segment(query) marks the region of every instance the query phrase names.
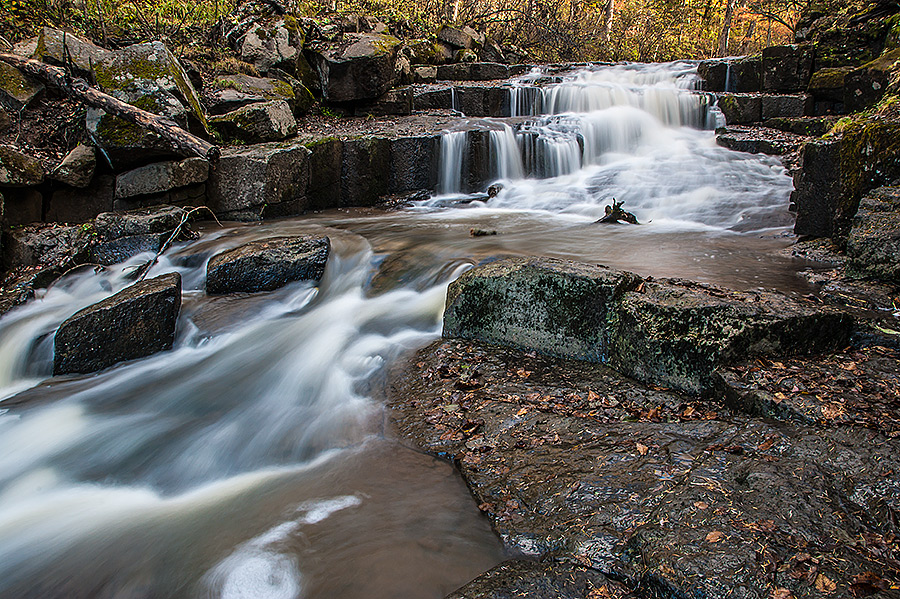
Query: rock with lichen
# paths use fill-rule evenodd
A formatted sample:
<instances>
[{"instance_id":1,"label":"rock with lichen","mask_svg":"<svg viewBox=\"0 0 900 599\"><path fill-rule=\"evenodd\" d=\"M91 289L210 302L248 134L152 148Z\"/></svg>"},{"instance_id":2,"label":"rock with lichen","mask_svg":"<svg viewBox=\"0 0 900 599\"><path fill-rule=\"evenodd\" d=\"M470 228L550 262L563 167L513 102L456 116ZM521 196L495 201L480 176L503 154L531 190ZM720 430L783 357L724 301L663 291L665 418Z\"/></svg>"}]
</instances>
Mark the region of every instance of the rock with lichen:
<instances>
[{"instance_id":1,"label":"rock with lichen","mask_svg":"<svg viewBox=\"0 0 900 599\"><path fill-rule=\"evenodd\" d=\"M332 102L346 102L375 99L397 83L399 79L397 64L398 53L401 43L397 38L382 34L346 34L340 41L318 43L311 47L314 65L318 72L325 100Z\"/></svg>"},{"instance_id":2,"label":"rock with lichen","mask_svg":"<svg viewBox=\"0 0 900 599\"><path fill-rule=\"evenodd\" d=\"M167 118L182 128L207 129L206 118L198 96L181 64L161 41L133 45L110 54L93 67L96 84L107 94L142 109ZM173 150L169 142L135 124L127 122L96 108L88 108L86 124L89 133L115 167L122 168L155 158L172 156Z\"/></svg>"}]
</instances>

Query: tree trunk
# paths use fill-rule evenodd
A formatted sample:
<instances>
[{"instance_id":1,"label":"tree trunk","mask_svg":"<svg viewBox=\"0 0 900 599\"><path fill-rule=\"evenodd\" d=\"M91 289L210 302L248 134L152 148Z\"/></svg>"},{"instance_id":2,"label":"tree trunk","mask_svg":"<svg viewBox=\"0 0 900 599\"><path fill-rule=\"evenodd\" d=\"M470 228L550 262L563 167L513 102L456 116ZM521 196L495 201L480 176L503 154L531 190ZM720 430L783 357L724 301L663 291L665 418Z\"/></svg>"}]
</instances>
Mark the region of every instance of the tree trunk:
<instances>
[{"instance_id":1,"label":"tree trunk","mask_svg":"<svg viewBox=\"0 0 900 599\"><path fill-rule=\"evenodd\" d=\"M68 96L153 132L171 143L182 154L199 156L215 162L221 153L218 147L186 131L167 118L148 112L119 100L92 87L82 78L70 78L64 69L51 66L41 62L16 55L0 53L0 59L26 73L62 90Z\"/></svg>"},{"instance_id":2,"label":"tree trunk","mask_svg":"<svg viewBox=\"0 0 900 599\"><path fill-rule=\"evenodd\" d=\"M720 57L726 56L728 49L728 42L732 21L734 4L734 0L726 0L726 10L724 20L719 38L718 51L717 55Z\"/></svg>"},{"instance_id":3,"label":"tree trunk","mask_svg":"<svg viewBox=\"0 0 900 599\"><path fill-rule=\"evenodd\" d=\"M614 13L614 0L607 0L604 9L603 19L601 31L602 38L608 47L610 41L611 31Z\"/></svg>"}]
</instances>

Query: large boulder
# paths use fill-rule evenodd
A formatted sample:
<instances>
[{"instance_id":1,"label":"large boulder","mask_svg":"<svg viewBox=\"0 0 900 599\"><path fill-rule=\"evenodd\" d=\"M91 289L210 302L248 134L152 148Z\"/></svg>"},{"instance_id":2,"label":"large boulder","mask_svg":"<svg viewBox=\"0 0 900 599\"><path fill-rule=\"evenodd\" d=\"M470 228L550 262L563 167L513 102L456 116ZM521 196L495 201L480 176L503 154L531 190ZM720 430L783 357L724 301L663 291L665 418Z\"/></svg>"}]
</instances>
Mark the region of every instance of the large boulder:
<instances>
[{"instance_id":1,"label":"large boulder","mask_svg":"<svg viewBox=\"0 0 900 599\"><path fill-rule=\"evenodd\" d=\"M847 316L810 303L802 303L772 292L739 292L679 280L643 281L637 275L596 266L552 259L512 258L497 261L471 270L450 285L444 317L444 336L465 338L609 364L618 371L639 380L696 394L710 390L712 371L721 364L757 356L785 355L821 351L847 343L853 321Z\"/></svg>"},{"instance_id":2,"label":"large boulder","mask_svg":"<svg viewBox=\"0 0 900 599\"><path fill-rule=\"evenodd\" d=\"M173 206L156 206L148 208L138 209L121 212L107 212L97 216L93 224L93 231L96 237L91 248L92 261L104 265L121 263L135 255L146 252L158 252L188 215L184 208Z\"/></svg>"},{"instance_id":3,"label":"large boulder","mask_svg":"<svg viewBox=\"0 0 900 599\"><path fill-rule=\"evenodd\" d=\"M209 173L209 162L203 158L193 157L178 161L168 161L151 164L119 174L116 178L116 198L120 199L143 195L154 194L206 181Z\"/></svg>"},{"instance_id":4,"label":"large boulder","mask_svg":"<svg viewBox=\"0 0 900 599\"><path fill-rule=\"evenodd\" d=\"M294 281L310 280L317 281L322 277L330 250L329 237L301 236L297 237L277 237L249 243L216 255L208 262L206 289L208 294L220 294L238 292L272 291Z\"/></svg>"},{"instance_id":5,"label":"large boulder","mask_svg":"<svg viewBox=\"0 0 900 599\"><path fill-rule=\"evenodd\" d=\"M437 34L437 38L441 41L455 48L462 49L480 49L485 42L485 36L469 26L457 27L449 25L443 25Z\"/></svg>"},{"instance_id":6,"label":"large boulder","mask_svg":"<svg viewBox=\"0 0 900 599\"><path fill-rule=\"evenodd\" d=\"M26 187L40 184L44 178L44 171L40 161L7 146L0 146L0 187Z\"/></svg>"},{"instance_id":7,"label":"large boulder","mask_svg":"<svg viewBox=\"0 0 900 599\"><path fill-rule=\"evenodd\" d=\"M288 82L273 78L263 78L240 74L220 76L214 83L216 89L206 94L204 100L209 109L210 115L221 115L238 109L254 103L281 100L287 102L294 112L298 107L298 99L293 86ZM308 109L308 99L304 96L301 102ZM308 96L309 91L305 90Z\"/></svg>"},{"instance_id":8,"label":"large boulder","mask_svg":"<svg viewBox=\"0 0 900 599\"><path fill-rule=\"evenodd\" d=\"M377 203L381 197L387 194L389 189L389 175L391 167L390 143L388 139L380 137L362 137L343 141L341 169L341 206L371 206Z\"/></svg>"},{"instance_id":9,"label":"large boulder","mask_svg":"<svg viewBox=\"0 0 900 599\"><path fill-rule=\"evenodd\" d=\"M297 123L290 106L285 100L275 100L273 101L250 104L231 112L210 118L209 122L213 129L227 140L236 140L250 144L283 140L296 134L297 130Z\"/></svg>"},{"instance_id":10,"label":"large boulder","mask_svg":"<svg viewBox=\"0 0 900 599\"><path fill-rule=\"evenodd\" d=\"M795 189L790 196L797 213L794 229L795 234L802 236L829 237L834 233L834 221L841 195L841 139L823 139L810 141L803 145L800 153L801 159L799 172L795 178Z\"/></svg>"},{"instance_id":11,"label":"large boulder","mask_svg":"<svg viewBox=\"0 0 900 599\"><path fill-rule=\"evenodd\" d=\"M847 265L848 274L856 277L873 278L900 284L900 187L885 187L874 191L862 199L848 238L846 251L849 259Z\"/></svg>"},{"instance_id":12,"label":"large boulder","mask_svg":"<svg viewBox=\"0 0 900 599\"><path fill-rule=\"evenodd\" d=\"M766 91L787 92L799 92L807 89L812 72L814 53L814 46L807 44L799 44L797 45L774 46L764 49L762 55L762 89Z\"/></svg>"},{"instance_id":13,"label":"large boulder","mask_svg":"<svg viewBox=\"0 0 900 599\"><path fill-rule=\"evenodd\" d=\"M92 238L90 230L80 226L68 226L40 223L13 228L3 233L3 266L9 270L19 266L49 266L53 268L64 270L80 262L86 261L89 255Z\"/></svg>"},{"instance_id":14,"label":"large boulder","mask_svg":"<svg viewBox=\"0 0 900 599\"><path fill-rule=\"evenodd\" d=\"M845 314L824 309L812 302L800 302L773 292L741 292L680 280L646 281L640 290L627 294L616 307L609 364L619 372L643 381L693 393L700 393L711 389L711 376L716 367L757 356L782 356L836 349L848 342L853 320Z\"/></svg>"},{"instance_id":15,"label":"large boulder","mask_svg":"<svg viewBox=\"0 0 900 599\"><path fill-rule=\"evenodd\" d=\"M177 273L171 273L134 284L106 299L76 313L61 324L56 333L54 341L54 374L88 373L103 369L122 361L137 359L171 348L174 341L177 317L181 307L181 276Z\"/></svg>"},{"instance_id":16,"label":"large boulder","mask_svg":"<svg viewBox=\"0 0 900 599\"><path fill-rule=\"evenodd\" d=\"M747 94L723 93L717 95L717 106L721 111L725 118L728 125L737 125L754 123L761 121L762 107L762 97L757 94Z\"/></svg>"},{"instance_id":17,"label":"large boulder","mask_svg":"<svg viewBox=\"0 0 900 599\"><path fill-rule=\"evenodd\" d=\"M834 102L843 102L844 98L844 92L845 78L850 72L854 70L853 67L836 67L834 68L825 68L817 70L811 77L808 87L808 91L817 101Z\"/></svg>"},{"instance_id":18,"label":"large boulder","mask_svg":"<svg viewBox=\"0 0 900 599\"><path fill-rule=\"evenodd\" d=\"M111 54L94 66L95 81L106 93L137 107L170 119L183 128L207 129L206 118L197 94L181 64L162 42L149 42L133 45ZM88 132L117 168L124 168L160 157L173 155L174 151L170 143L136 124L130 123L95 108L88 108L86 120Z\"/></svg>"},{"instance_id":19,"label":"large boulder","mask_svg":"<svg viewBox=\"0 0 900 599\"><path fill-rule=\"evenodd\" d=\"M374 99L381 95L398 82L400 76L397 67L397 56L401 42L392 36L379 34L347 34L338 42L317 44L311 48L314 65L319 74L324 99L331 102L345 102Z\"/></svg>"},{"instance_id":20,"label":"large boulder","mask_svg":"<svg viewBox=\"0 0 900 599\"><path fill-rule=\"evenodd\" d=\"M497 261L469 270L449 286L444 317L443 336L469 339L527 349L538 349L544 353L606 363L609 358L610 328L607 324L615 304L625 292L635 289L640 282L638 275L584 264L546 258L512 258Z\"/></svg>"},{"instance_id":21,"label":"large boulder","mask_svg":"<svg viewBox=\"0 0 900 599\"><path fill-rule=\"evenodd\" d=\"M242 220L257 220L265 216L278 216L297 215L306 205L306 192L309 181L309 160L310 150L300 143L292 144L278 142L245 147L237 147L224 150L218 162L211 170L207 185L208 206L221 217Z\"/></svg>"},{"instance_id":22,"label":"large boulder","mask_svg":"<svg viewBox=\"0 0 900 599\"><path fill-rule=\"evenodd\" d=\"M25 76L16 68L0 60L0 103L13 111L19 111L32 105L40 96L44 89L44 85Z\"/></svg>"},{"instance_id":23,"label":"large boulder","mask_svg":"<svg viewBox=\"0 0 900 599\"><path fill-rule=\"evenodd\" d=\"M115 197L115 177L108 174L102 174L93 178L87 186L82 188L65 186L58 186L51 192L45 216L45 220L49 222L72 223L85 223L100 214L114 209Z\"/></svg>"},{"instance_id":24,"label":"large boulder","mask_svg":"<svg viewBox=\"0 0 900 599\"><path fill-rule=\"evenodd\" d=\"M36 46L33 52L33 58L55 66L67 67L75 70L78 74L91 76L94 66L100 63L110 55L110 51L96 45L86 39L68 32L49 27L43 27L36 41Z\"/></svg>"},{"instance_id":25,"label":"large boulder","mask_svg":"<svg viewBox=\"0 0 900 599\"><path fill-rule=\"evenodd\" d=\"M304 42L304 36L299 24L296 19L290 16L286 16L273 20L262 20L254 23L237 43L240 57L244 61L252 64L261 72L266 72L272 67L282 68L292 73L297 72L297 63L305 60L302 54L302 49Z\"/></svg>"}]
</instances>

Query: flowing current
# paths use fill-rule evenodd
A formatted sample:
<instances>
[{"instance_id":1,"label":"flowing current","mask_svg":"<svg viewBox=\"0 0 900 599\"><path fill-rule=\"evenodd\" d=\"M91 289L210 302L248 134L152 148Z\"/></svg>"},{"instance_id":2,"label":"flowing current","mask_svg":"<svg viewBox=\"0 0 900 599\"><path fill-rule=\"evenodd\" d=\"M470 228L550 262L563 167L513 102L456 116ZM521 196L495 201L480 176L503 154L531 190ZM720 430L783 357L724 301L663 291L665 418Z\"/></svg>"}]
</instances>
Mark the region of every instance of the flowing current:
<instances>
[{"instance_id":1,"label":"flowing current","mask_svg":"<svg viewBox=\"0 0 900 599\"><path fill-rule=\"evenodd\" d=\"M183 276L183 305L174 349L89 376L51 378L53 332L69 315L127 286L130 269L149 258L146 254L105 270L74 272L0 321L0 597L135 597L272 598L441 597L505 558L498 543L451 466L403 447L384 424L381 389L388 365L438 337L447 284L471 265L498 255L548 255L605 264L647 275L688 277L744 288L760 286L802 291L796 264L775 251L787 245L789 175L775 159L732 152L716 146L711 130L718 116L705 97L693 91L696 78L692 64L620 65L554 75L534 71L510 89L511 119L474 119L442 136L437 195L399 212L345 211L250 225L204 226L200 239L171 248L149 275L178 271ZM295 283L273 292L212 298L204 293L206 261L214 254L258 238L305 233L327 233L334 247L321 284ZM614 198L639 217L641 226L594 224ZM498 231L496 236L470 238L472 227ZM497 182L500 192L490 198L483 192Z\"/></svg>"}]
</instances>

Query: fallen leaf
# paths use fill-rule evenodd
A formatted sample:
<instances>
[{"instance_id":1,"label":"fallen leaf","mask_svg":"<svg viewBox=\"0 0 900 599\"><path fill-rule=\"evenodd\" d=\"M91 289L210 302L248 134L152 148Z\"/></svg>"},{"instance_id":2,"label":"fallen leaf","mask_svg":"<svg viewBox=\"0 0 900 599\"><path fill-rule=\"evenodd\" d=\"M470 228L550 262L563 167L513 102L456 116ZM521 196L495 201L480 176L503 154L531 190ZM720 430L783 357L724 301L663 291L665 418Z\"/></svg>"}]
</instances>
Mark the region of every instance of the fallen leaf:
<instances>
[{"instance_id":1,"label":"fallen leaf","mask_svg":"<svg viewBox=\"0 0 900 599\"><path fill-rule=\"evenodd\" d=\"M831 593L835 591L837 587L836 583L823 574L819 574L815 581L815 587L818 591L827 593Z\"/></svg>"},{"instance_id":2,"label":"fallen leaf","mask_svg":"<svg viewBox=\"0 0 900 599\"><path fill-rule=\"evenodd\" d=\"M774 395L774 399L776 403L780 403L788 398L788 396L781 392L776 392Z\"/></svg>"},{"instance_id":3,"label":"fallen leaf","mask_svg":"<svg viewBox=\"0 0 900 599\"><path fill-rule=\"evenodd\" d=\"M766 451L770 449L774 445L776 440L778 436L777 434L772 434L767 437L765 441L758 446L758 451Z\"/></svg>"},{"instance_id":4,"label":"fallen leaf","mask_svg":"<svg viewBox=\"0 0 900 599\"><path fill-rule=\"evenodd\" d=\"M717 543L724 539L726 535L720 531L712 531L706 535L706 540L711 543Z\"/></svg>"},{"instance_id":5,"label":"fallen leaf","mask_svg":"<svg viewBox=\"0 0 900 599\"><path fill-rule=\"evenodd\" d=\"M641 456L645 456L648 452L649 449L648 446L642 444L638 442L637 444L636 442L636 448L638 452Z\"/></svg>"},{"instance_id":6,"label":"fallen leaf","mask_svg":"<svg viewBox=\"0 0 900 599\"><path fill-rule=\"evenodd\" d=\"M771 599L792 599L793 597L790 590L785 588L776 588L771 591L770 596Z\"/></svg>"},{"instance_id":7,"label":"fallen leaf","mask_svg":"<svg viewBox=\"0 0 900 599\"><path fill-rule=\"evenodd\" d=\"M694 506L701 510L705 510L709 508L709 504L707 502L703 501L698 501L693 503Z\"/></svg>"}]
</instances>

